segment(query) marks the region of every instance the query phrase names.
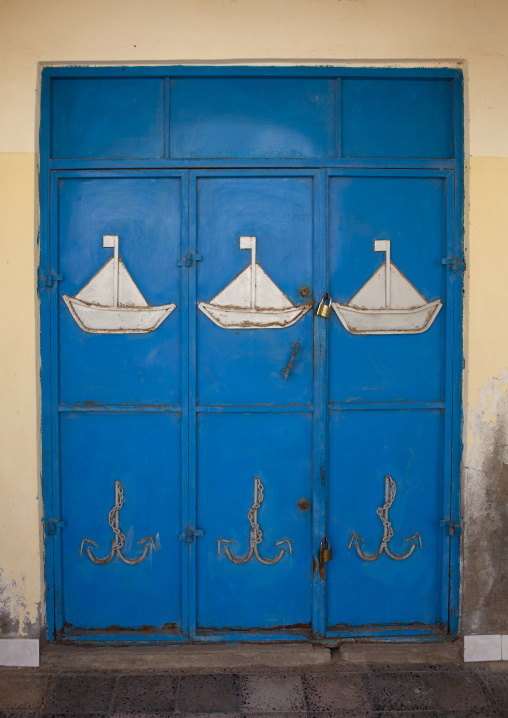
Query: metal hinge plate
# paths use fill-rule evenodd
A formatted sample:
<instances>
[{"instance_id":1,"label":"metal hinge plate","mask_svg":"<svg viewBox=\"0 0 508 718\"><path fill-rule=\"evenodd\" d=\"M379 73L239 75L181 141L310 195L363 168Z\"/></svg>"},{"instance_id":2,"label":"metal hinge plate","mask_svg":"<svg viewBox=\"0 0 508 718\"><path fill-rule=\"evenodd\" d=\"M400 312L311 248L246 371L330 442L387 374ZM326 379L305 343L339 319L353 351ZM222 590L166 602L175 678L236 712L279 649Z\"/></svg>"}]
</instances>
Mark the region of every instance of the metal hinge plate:
<instances>
[{"instance_id":1,"label":"metal hinge plate","mask_svg":"<svg viewBox=\"0 0 508 718\"><path fill-rule=\"evenodd\" d=\"M191 544L194 540L195 537L203 536L203 531L198 529L188 528L185 533L179 535L179 540L188 544Z\"/></svg>"},{"instance_id":2,"label":"metal hinge plate","mask_svg":"<svg viewBox=\"0 0 508 718\"><path fill-rule=\"evenodd\" d=\"M194 260L195 261L202 261L202 255L194 253L187 253L184 259L177 260L177 266L184 267L191 267Z\"/></svg>"},{"instance_id":3,"label":"metal hinge plate","mask_svg":"<svg viewBox=\"0 0 508 718\"><path fill-rule=\"evenodd\" d=\"M460 522L456 523L450 519L441 519L440 522L440 526L448 531L450 536L459 535L461 534L461 529Z\"/></svg>"},{"instance_id":4,"label":"metal hinge plate","mask_svg":"<svg viewBox=\"0 0 508 718\"><path fill-rule=\"evenodd\" d=\"M52 519L44 523L44 528L46 535L50 536L55 535L57 530L65 527L66 525L65 521Z\"/></svg>"},{"instance_id":5,"label":"metal hinge plate","mask_svg":"<svg viewBox=\"0 0 508 718\"><path fill-rule=\"evenodd\" d=\"M442 259L442 265L449 265L453 272L460 272L464 271L466 267L465 262L460 260L456 256L452 257L447 257Z\"/></svg>"},{"instance_id":6,"label":"metal hinge plate","mask_svg":"<svg viewBox=\"0 0 508 718\"><path fill-rule=\"evenodd\" d=\"M53 287L54 283L60 281L64 279L63 275L55 273L51 273L45 274L39 270L38 277L38 284L39 288L49 288Z\"/></svg>"}]
</instances>

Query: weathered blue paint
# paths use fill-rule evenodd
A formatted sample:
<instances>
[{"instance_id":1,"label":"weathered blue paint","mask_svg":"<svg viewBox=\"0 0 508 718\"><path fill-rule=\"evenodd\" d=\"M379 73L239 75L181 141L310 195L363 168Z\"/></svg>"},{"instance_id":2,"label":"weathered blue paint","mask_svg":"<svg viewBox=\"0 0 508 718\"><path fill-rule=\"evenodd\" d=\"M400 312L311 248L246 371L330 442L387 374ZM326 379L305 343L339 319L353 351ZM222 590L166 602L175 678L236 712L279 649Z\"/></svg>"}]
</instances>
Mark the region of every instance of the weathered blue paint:
<instances>
[{"instance_id":1,"label":"weathered blue paint","mask_svg":"<svg viewBox=\"0 0 508 718\"><path fill-rule=\"evenodd\" d=\"M182 158L204 157L208 158L267 157L287 158L314 157L331 157L336 155L335 79L242 78L210 79L172 79L170 93L171 157Z\"/></svg>"},{"instance_id":2,"label":"weathered blue paint","mask_svg":"<svg viewBox=\"0 0 508 718\"><path fill-rule=\"evenodd\" d=\"M46 521L64 519L65 526L46 538L49 638L125 642L173 641L304 640L443 640L458 630L458 541L438 525L443 517L458 522L461 359L461 274L440 261L447 256L462 258L462 88L460 71L317 68L50 68L43 71L41 137L41 272L63 274L63 280L41 290L43 433L43 478ZM333 314L327 322L310 312L288 329L226 330L215 326L196 306L216 295L249 261L238 247L239 235L257 236L257 260L295 305L305 301L298 290L305 286L316 303L327 289L335 301L347 302L382 260L371 251L373 238L392 240L392 260L427 299L442 299L443 308L427 333L407 336L352 336ZM145 335L96 336L84 333L70 316L61 295L74 295L107 260L101 234L120 234L120 254L150 305L176 302L178 308L155 332ZM156 532L161 548L135 567L116 559L101 567L78 553L82 537L98 542L97 556L108 554L112 533L106 518L113 504L115 477L124 484L125 502L120 515L127 556L136 556L136 541ZM386 472L397 482L397 496L390 512L393 552L403 552L404 539L420 531L423 542L406 561L396 562L384 554L374 563L364 562L348 544L352 530L365 538L364 551L375 552L383 533L376 509L383 503ZM239 566L217 551L218 537L235 541L228 545L235 556L247 553L254 475L264 484L264 498L257 515L264 539L258 546L261 557L276 557L281 539L291 539L293 552L270 567L253 559ZM325 533L331 540L334 558L322 571L315 562ZM282 378L294 341L301 344L288 381ZM203 256L186 267L176 264L189 253ZM196 529L204 533L188 543L178 538ZM311 507L303 512L296 502L308 497Z\"/></svg>"}]
</instances>

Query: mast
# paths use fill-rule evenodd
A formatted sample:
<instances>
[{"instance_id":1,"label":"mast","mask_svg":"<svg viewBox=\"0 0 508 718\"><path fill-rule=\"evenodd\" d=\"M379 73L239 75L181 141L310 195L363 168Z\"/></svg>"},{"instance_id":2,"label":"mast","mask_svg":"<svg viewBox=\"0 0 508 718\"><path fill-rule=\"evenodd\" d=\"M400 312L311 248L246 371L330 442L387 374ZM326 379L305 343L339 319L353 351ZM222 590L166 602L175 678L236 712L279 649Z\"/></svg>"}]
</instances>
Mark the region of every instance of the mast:
<instances>
[{"instance_id":1,"label":"mast","mask_svg":"<svg viewBox=\"0 0 508 718\"><path fill-rule=\"evenodd\" d=\"M240 249L251 249L251 266L250 289L250 307L253 311L256 307L256 236L240 236Z\"/></svg>"},{"instance_id":2,"label":"mast","mask_svg":"<svg viewBox=\"0 0 508 718\"><path fill-rule=\"evenodd\" d=\"M119 289L119 236L115 235L103 235L103 248L114 248L114 260L113 283L113 307L118 307Z\"/></svg>"},{"instance_id":3,"label":"mast","mask_svg":"<svg viewBox=\"0 0 508 718\"><path fill-rule=\"evenodd\" d=\"M391 271L390 248L390 240L374 240L374 251L378 252L382 251L385 252L385 309L390 309L391 299Z\"/></svg>"}]
</instances>

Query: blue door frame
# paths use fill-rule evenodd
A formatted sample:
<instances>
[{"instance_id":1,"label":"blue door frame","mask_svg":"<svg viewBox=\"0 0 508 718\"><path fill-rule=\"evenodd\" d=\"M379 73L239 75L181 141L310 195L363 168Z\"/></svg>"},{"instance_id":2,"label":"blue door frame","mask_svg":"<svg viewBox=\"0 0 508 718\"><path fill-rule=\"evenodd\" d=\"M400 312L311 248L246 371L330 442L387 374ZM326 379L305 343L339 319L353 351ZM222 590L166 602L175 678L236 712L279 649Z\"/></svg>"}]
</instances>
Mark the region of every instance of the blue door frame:
<instances>
[{"instance_id":1,"label":"blue door frame","mask_svg":"<svg viewBox=\"0 0 508 718\"><path fill-rule=\"evenodd\" d=\"M458 270L462 261L463 169L463 127L462 74L455 70L407 70L332 68L285 68L147 67L131 68L46 68L43 73L41 114L40 237L41 356L43 471L48 640L120 642L228 641L299 641L318 640L330 643L373 638L389 641L446 640L456 635L458 627L459 568L459 532L452 527L460 524L461 392L462 368L462 274ZM65 629L62 537L61 482L60 430L62 417L83 413L177 413L181 418L180 441L181 483L181 535L197 527L196 444L198 416L211 410L199 405L196 387L196 309L198 263L181 271L180 320L181 355L190 359L181 363L180 375L182 389L179 403L171 406L130 407L65 405L60 402L58 311L62 293L59 286L58 197L60 183L74 179L178 178L181 183L181 256L198 253L196 217L188 208L196 206L196 189L199 178L223 175L249 177L309 177L313 183L314 241L313 253L314 300L318 300L329 287L329 181L335 177L375 177L440 178L446 187L446 257L458 259L442 268L446 275L445 393L442 401L392 403L391 409L439 413L443 418L443 470L442 519L445 523L441 545L441 590L439 623L433 628L385 626L368 629L327 625L326 579L315 569L312 580L312 632L238 631L200 632L196 624L196 568L197 540L181 543L181 622L177 630L154 631L86 632L75 633ZM163 157L124 159L53 158L51 132L51 84L53 79L88 77L115 78L164 78L164 117L169 120L169 82L176 78L324 78L334 82L337 109L343 100L342 83L346 78L387 79L447 79L453 84L453 159L342 156L341 147L347 145L338 127L335 143L335 156L317 158L170 158L171 138L165 135ZM313 321L312 487L312 554L316 557L327 526L329 416L352 411L351 405L328 405L328 322ZM387 407L382 403L369 408L380 412ZM297 413L297 407L282 409ZM350 147L356 141L348 136Z\"/></svg>"}]
</instances>

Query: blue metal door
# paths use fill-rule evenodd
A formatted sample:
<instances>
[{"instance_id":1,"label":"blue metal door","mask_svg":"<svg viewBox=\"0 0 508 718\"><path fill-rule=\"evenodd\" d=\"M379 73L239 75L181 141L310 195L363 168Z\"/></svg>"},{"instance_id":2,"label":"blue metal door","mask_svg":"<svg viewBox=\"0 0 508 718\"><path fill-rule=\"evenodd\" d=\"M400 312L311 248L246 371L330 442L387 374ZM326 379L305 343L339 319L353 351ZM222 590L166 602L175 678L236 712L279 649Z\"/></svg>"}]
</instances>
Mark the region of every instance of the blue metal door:
<instances>
[{"instance_id":1,"label":"blue metal door","mask_svg":"<svg viewBox=\"0 0 508 718\"><path fill-rule=\"evenodd\" d=\"M181 475L185 461L182 454L182 331L186 302L181 271L176 262L186 244L186 185L181 172L103 173L68 173L54 182L52 263L63 275L51 340L59 345L58 381L59 405L53 419L52 439L60 448L60 492L54 496L53 514L65 516L65 530L61 532L61 578L57 585L57 623L69 637L107 633L110 638L130 631L151 636L159 633L181 635L182 625L180 525L181 519Z\"/></svg>"},{"instance_id":2,"label":"blue metal door","mask_svg":"<svg viewBox=\"0 0 508 718\"><path fill-rule=\"evenodd\" d=\"M445 70L399 71L328 68L152 68L79 70L45 69L42 142L41 299L45 507L49 614L51 638L102 641L341 640L367 636L441 636L456 630L458 494L456 489L460 439L461 73Z\"/></svg>"},{"instance_id":3,"label":"blue metal door","mask_svg":"<svg viewBox=\"0 0 508 718\"><path fill-rule=\"evenodd\" d=\"M190 240L199 257L191 295L190 340L192 346L190 408L194 420L191 456L195 458L195 523L203 533L196 547L196 636L243 633L248 630L252 636L275 631L309 636L312 619L311 577L312 551L313 333L314 247L319 232L315 211L317 173L233 171L193 173L191 181L193 216Z\"/></svg>"},{"instance_id":4,"label":"blue metal door","mask_svg":"<svg viewBox=\"0 0 508 718\"><path fill-rule=\"evenodd\" d=\"M450 400L452 363L449 326L453 316L453 274L443 259L454 252L452 177L445 171L329 171L329 289L336 312L329 324L328 419L329 460L328 535L334 550L334 559L327 567L328 635L397 634L401 629L414 634L445 630L448 618L448 571L449 535L441 527L443 507L450 506L450 452L446 445L451 423L444 410Z\"/></svg>"}]
</instances>

